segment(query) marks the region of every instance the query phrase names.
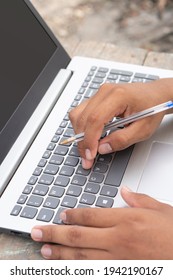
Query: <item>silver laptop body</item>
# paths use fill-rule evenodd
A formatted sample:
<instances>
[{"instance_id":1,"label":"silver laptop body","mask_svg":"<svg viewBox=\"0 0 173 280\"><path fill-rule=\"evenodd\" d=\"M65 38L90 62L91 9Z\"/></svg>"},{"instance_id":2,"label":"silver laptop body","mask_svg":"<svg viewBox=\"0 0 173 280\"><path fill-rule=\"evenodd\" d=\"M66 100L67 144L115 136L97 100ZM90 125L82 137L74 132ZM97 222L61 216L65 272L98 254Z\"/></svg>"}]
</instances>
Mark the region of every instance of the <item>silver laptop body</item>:
<instances>
[{"instance_id":1,"label":"silver laptop body","mask_svg":"<svg viewBox=\"0 0 173 280\"><path fill-rule=\"evenodd\" d=\"M87 171L82 169L80 157L75 144L68 146L59 145L60 139L71 136L73 132L68 116L68 111L93 95L103 82L147 82L164 77L173 77L173 71L82 57L75 57L71 59L32 6L28 0L16 0L15 4L9 0L2 0L0 6L0 10L4 16L0 17L0 32L4 37L1 55L1 59L4 64L0 65L2 81L1 94L0 151L0 188L1 192L0 203L0 230L4 232L13 233L29 236L33 225L46 223L61 224L58 214L66 208L83 207L122 207L126 206L120 195L120 189L122 185L128 186L134 191L146 193L159 200L173 205L173 193L171 185L171 172L173 165L173 115L166 116L156 133L148 140L130 147L126 150L105 156L98 155L92 170ZM11 19L11 26L3 25L6 18ZM10 34L10 28L14 30Z\"/></svg>"}]
</instances>

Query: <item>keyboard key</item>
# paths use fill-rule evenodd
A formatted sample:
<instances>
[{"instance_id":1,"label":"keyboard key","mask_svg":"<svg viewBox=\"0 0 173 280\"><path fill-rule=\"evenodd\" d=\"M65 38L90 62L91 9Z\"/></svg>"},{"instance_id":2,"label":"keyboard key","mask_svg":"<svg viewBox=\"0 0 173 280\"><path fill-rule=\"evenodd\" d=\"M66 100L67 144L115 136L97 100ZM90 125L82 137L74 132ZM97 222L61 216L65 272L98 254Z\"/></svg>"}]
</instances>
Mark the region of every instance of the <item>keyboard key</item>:
<instances>
[{"instance_id":1,"label":"keyboard key","mask_svg":"<svg viewBox=\"0 0 173 280\"><path fill-rule=\"evenodd\" d=\"M60 200L56 198L51 197L47 197L43 205L45 207L55 209L57 208L60 202Z\"/></svg>"},{"instance_id":2,"label":"keyboard key","mask_svg":"<svg viewBox=\"0 0 173 280\"><path fill-rule=\"evenodd\" d=\"M151 74L147 75L146 79L153 80L158 80L159 78L159 76L157 75L149 75Z\"/></svg>"},{"instance_id":3,"label":"keyboard key","mask_svg":"<svg viewBox=\"0 0 173 280\"><path fill-rule=\"evenodd\" d=\"M77 208L89 208L91 206L84 204L78 204Z\"/></svg>"},{"instance_id":4,"label":"keyboard key","mask_svg":"<svg viewBox=\"0 0 173 280\"><path fill-rule=\"evenodd\" d=\"M42 204L43 200L43 198L41 196L31 195L26 204L30 206L38 207Z\"/></svg>"},{"instance_id":5,"label":"keyboard key","mask_svg":"<svg viewBox=\"0 0 173 280\"><path fill-rule=\"evenodd\" d=\"M105 155L100 155L98 156L98 160L97 161L101 163L106 163L106 164L111 162L111 161L113 157L113 155L111 154L107 154Z\"/></svg>"},{"instance_id":6,"label":"keyboard key","mask_svg":"<svg viewBox=\"0 0 173 280\"><path fill-rule=\"evenodd\" d=\"M90 89L94 89L98 90L100 86L100 84L95 83L91 83L89 87Z\"/></svg>"},{"instance_id":7,"label":"keyboard key","mask_svg":"<svg viewBox=\"0 0 173 280\"><path fill-rule=\"evenodd\" d=\"M79 101L81 100L82 96L79 94L77 94L74 100Z\"/></svg>"},{"instance_id":8,"label":"keyboard key","mask_svg":"<svg viewBox=\"0 0 173 280\"><path fill-rule=\"evenodd\" d=\"M118 191L119 190L115 187L106 186L104 185L101 190L100 194L105 196L114 197L117 195Z\"/></svg>"},{"instance_id":9,"label":"keyboard key","mask_svg":"<svg viewBox=\"0 0 173 280\"><path fill-rule=\"evenodd\" d=\"M79 91L78 92L79 94L83 94L85 92L85 88L81 87Z\"/></svg>"},{"instance_id":10,"label":"keyboard key","mask_svg":"<svg viewBox=\"0 0 173 280\"><path fill-rule=\"evenodd\" d=\"M56 197L60 197L58 198L62 197L65 191L63 187L59 187L53 186L50 191L49 194L51 196Z\"/></svg>"},{"instance_id":11,"label":"keyboard key","mask_svg":"<svg viewBox=\"0 0 173 280\"><path fill-rule=\"evenodd\" d=\"M38 211L37 208L29 207L26 206L22 211L20 216L25 218L32 219L35 217Z\"/></svg>"},{"instance_id":12,"label":"keyboard key","mask_svg":"<svg viewBox=\"0 0 173 280\"><path fill-rule=\"evenodd\" d=\"M40 176L40 174L41 174L43 169L39 167L38 167L34 170L33 175L36 176Z\"/></svg>"},{"instance_id":13,"label":"keyboard key","mask_svg":"<svg viewBox=\"0 0 173 280\"><path fill-rule=\"evenodd\" d=\"M76 157L74 157L68 156L66 159L64 164L66 165L73 166L73 167L77 166L77 165L79 161L80 160Z\"/></svg>"},{"instance_id":14,"label":"keyboard key","mask_svg":"<svg viewBox=\"0 0 173 280\"><path fill-rule=\"evenodd\" d=\"M34 194L42 196L45 196L47 193L49 189L49 187L44 185L37 185L33 191L33 195Z\"/></svg>"},{"instance_id":15,"label":"keyboard key","mask_svg":"<svg viewBox=\"0 0 173 280\"><path fill-rule=\"evenodd\" d=\"M84 190L86 192L96 194L98 193L100 189L100 185L99 184L91 183L87 183L87 184Z\"/></svg>"},{"instance_id":16,"label":"keyboard key","mask_svg":"<svg viewBox=\"0 0 173 280\"><path fill-rule=\"evenodd\" d=\"M82 176L78 175L74 175L74 176L71 182L72 184L82 186L85 184L86 180L86 178Z\"/></svg>"},{"instance_id":17,"label":"keyboard key","mask_svg":"<svg viewBox=\"0 0 173 280\"><path fill-rule=\"evenodd\" d=\"M53 151L56 145L56 144L51 142L49 145L48 144L47 150L52 151Z\"/></svg>"},{"instance_id":18,"label":"keyboard key","mask_svg":"<svg viewBox=\"0 0 173 280\"><path fill-rule=\"evenodd\" d=\"M68 121L63 120L60 125L61 128L65 128L67 126L68 122Z\"/></svg>"},{"instance_id":19,"label":"keyboard key","mask_svg":"<svg viewBox=\"0 0 173 280\"><path fill-rule=\"evenodd\" d=\"M39 162L38 165L40 167L45 167L45 166L47 162L47 160L42 158Z\"/></svg>"},{"instance_id":20,"label":"keyboard key","mask_svg":"<svg viewBox=\"0 0 173 280\"><path fill-rule=\"evenodd\" d=\"M51 141L51 142L55 143L59 143L58 142L60 138L58 135L54 135Z\"/></svg>"},{"instance_id":21,"label":"keyboard key","mask_svg":"<svg viewBox=\"0 0 173 280\"><path fill-rule=\"evenodd\" d=\"M91 169L85 169L81 166L83 165L79 165L76 171L76 175L77 174L85 176L88 176L91 171Z\"/></svg>"},{"instance_id":22,"label":"keyboard key","mask_svg":"<svg viewBox=\"0 0 173 280\"><path fill-rule=\"evenodd\" d=\"M99 67L98 72L101 72L106 73L110 70L108 68L104 67Z\"/></svg>"},{"instance_id":23,"label":"keyboard key","mask_svg":"<svg viewBox=\"0 0 173 280\"><path fill-rule=\"evenodd\" d=\"M144 79L136 77L135 77L132 79L132 83L143 82L144 82Z\"/></svg>"},{"instance_id":24,"label":"keyboard key","mask_svg":"<svg viewBox=\"0 0 173 280\"><path fill-rule=\"evenodd\" d=\"M70 180L68 177L62 176L58 176L56 179L54 184L57 185L64 187L66 187L68 184Z\"/></svg>"},{"instance_id":25,"label":"keyboard key","mask_svg":"<svg viewBox=\"0 0 173 280\"><path fill-rule=\"evenodd\" d=\"M135 146L130 146L130 147L126 149L115 153L115 155L110 168L108 172L107 176L104 183L107 185L118 186L121 184L121 181L128 163L129 160L134 147Z\"/></svg>"},{"instance_id":26,"label":"keyboard key","mask_svg":"<svg viewBox=\"0 0 173 280\"><path fill-rule=\"evenodd\" d=\"M114 200L112 198L104 197L100 197L102 196L98 197L98 198L96 202L96 206L106 208L111 208L113 204Z\"/></svg>"},{"instance_id":27,"label":"keyboard key","mask_svg":"<svg viewBox=\"0 0 173 280\"><path fill-rule=\"evenodd\" d=\"M105 78L106 76L106 74L102 72L97 72L95 76L95 77L100 78Z\"/></svg>"},{"instance_id":28,"label":"keyboard key","mask_svg":"<svg viewBox=\"0 0 173 280\"><path fill-rule=\"evenodd\" d=\"M50 175L42 175L39 180L39 183L42 184L47 185L51 185L54 179L54 177Z\"/></svg>"},{"instance_id":29,"label":"keyboard key","mask_svg":"<svg viewBox=\"0 0 173 280\"><path fill-rule=\"evenodd\" d=\"M79 104L79 102L75 100L74 100L71 105L71 107L77 107Z\"/></svg>"},{"instance_id":30,"label":"keyboard key","mask_svg":"<svg viewBox=\"0 0 173 280\"><path fill-rule=\"evenodd\" d=\"M15 216L19 215L20 212L22 208L22 206L17 205L16 204L10 214L11 215Z\"/></svg>"},{"instance_id":31,"label":"keyboard key","mask_svg":"<svg viewBox=\"0 0 173 280\"><path fill-rule=\"evenodd\" d=\"M69 196L65 196L62 201L61 206L72 208L74 208L77 203L77 198Z\"/></svg>"},{"instance_id":32,"label":"keyboard key","mask_svg":"<svg viewBox=\"0 0 173 280\"><path fill-rule=\"evenodd\" d=\"M33 176L29 179L28 184L30 185L34 185L37 181L37 177Z\"/></svg>"},{"instance_id":33,"label":"keyboard key","mask_svg":"<svg viewBox=\"0 0 173 280\"><path fill-rule=\"evenodd\" d=\"M62 212L66 209L68 208L60 207L57 212L54 218L53 223L56 224L63 224L63 223L59 216L60 216L61 211Z\"/></svg>"},{"instance_id":34,"label":"keyboard key","mask_svg":"<svg viewBox=\"0 0 173 280\"><path fill-rule=\"evenodd\" d=\"M86 91L86 92L84 96L85 98L89 98L94 95L97 91L97 90L90 88Z\"/></svg>"},{"instance_id":35,"label":"keyboard key","mask_svg":"<svg viewBox=\"0 0 173 280\"><path fill-rule=\"evenodd\" d=\"M72 129L67 128L63 135L65 137L69 137L67 138L72 137L74 136L74 130Z\"/></svg>"},{"instance_id":36,"label":"keyboard key","mask_svg":"<svg viewBox=\"0 0 173 280\"><path fill-rule=\"evenodd\" d=\"M18 204L24 204L26 201L28 197L27 195L21 195L17 201Z\"/></svg>"},{"instance_id":37,"label":"keyboard key","mask_svg":"<svg viewBox=\"0 0 173 280\"><path fill-rule=\"evenodd\" d=\"M58 135L62 135L62 134L64 130L63 128L59 127L56 132L55 134Z\"/></svg>"},{"instance_id":38,"label":"keyboard key","mask_svg":"<svg viewBox=\"0 0 173 280\"><path fill-rule=\"evenodd\" d=\"M129 71L120 70L116 69L111 69L110 74L115 74L119 75L132 76L133 74L133 72Z\"/></svg>"},{"instance_id":39,"label":"keyboard key","mask_svg":"<svg viewBox=\"0 0 173 280\"><path fill-rule=\"evenodd\" d=\"M58 173L59 167L58 165L48 164L44 170L45 175L46 174L55 175Z\"/></svg>"},{"instance_id":40,"label":"keyboard key","mask_svg":"<svg viewBox=\"0 0 173 280\"><path fill-rule=\"evenodd\" d=\"M77 197L81 194L82 190L82 188L77 186L71 185L70 185L66 193L68 195L74 196Z\"/></svg>"},{"instance_id":41,"label":"keyboard key","mask_svg":"<svg viewBox=\"0 0 173 280\"><path fill-rule=\"evenodd\" d=\"M68 147L66 147L61 145L57 147L54 153L59 155L64 156L66 155L68 151Z\"/></svg>"},{"instance_id":42,"label":"keyboard key","mask_svg":"<svg viewBox=\"0 0 173 280\"><path fill-rule=\"evenodd\" d=\"M107 165L103 163L96 163L93 170L95 172L102 173L106 173L106 172L108 169L108 165Z\"/></svg>"},{"instance_id":43,"label":"keyboard key","mask_svg":"<svg viewBox=\"0 0 173 280\"><path fill-rule=\"evenodd\" d=\"M54 211L49 209L44 209L42 208L39 213L36 219L37 220L45 222L50 222L54 214Z\"/></svg>"},{"instance_id":44,"label":"keyboard key","mask_svg":"<svg viewBox=\"0 0 173 280\"><path fill-rule=\"evenodd\" d=\"M117 81L115 80L117 80L119 76L115 74L109 74L107 78L109 80Z\"/></svg>"},{"instance_id":45,"label":"keyboard key","mask_svg":"<svg viewBox=\"0 0 173 280\"><path fill-rule=\"evenodd\" d=\"M81 157L80 156L78 150L78 148L74 146L73 146L70 151L69 154L71 156Z\"/></svg>"},{"instance_id":46,"label":"keyboard key","mask_svg":"<svg viewBox=\"0 0 173 280\"><path fill-rule=\"evenodd\" d=\"M67 166L63 166L60 171L59 173L60 175L69 176L69 177L72 176L75 170L73 167Z\"/></svg>"},{"instance_id":47,"label":"keyboard key","mask_svg":"<svg viewBox=\"0 0 173 280\"><path fill-rule=\"evenodd\" d=\"M89 194L84 193L81 197L79 202L83 204L92 205L94 204L96 197L95 195Z\"/></svg>"},{"instance_id":48,"label":"keyboard key","mask_svg":"<svg viewBox=\"0 0 173 280\"><path fill-rule=\"evenodd\" d=\"M102 84L104 81L102 78L95 77L92 81L94 83Z\"/></svg>"},{"instance_id":49,"label":"keyboard key","mask_svg":"<svg viewBox=\"0 0 173 280\"><path fill-rule=\"evenodd\" d=\"M121 76L119 80L119 81L127 83L126 82L128 83L129 81L130 83L131 77L125 76Z\"/></svg>"},{"instance_id":50,"label":"keyboard key","mask_svg":"<svg viewBox=\"0 0 173 280\"><path fill-rule=\"evenodd\" d=\"M26 185L22 193L25 194L30 194L33 188L33 186Z\"/></svg>"},{"instance_id":51,"label":"keyboard key","mask_svg":"<svg viewBox=\"0 0 173 280\"><path fill-rule=\"evenodd\" d=\"M104 175L99 173L93 172L92 172L89 179L90 182L98 183L102 183L104 179Z\"/></svg>"},{"instance_id":52,"label":"keyboard key","mask_svg":"<svg viewBox=\"0 0 173 280\"><path fill-rule=\"evenodd\" d=\"M50 159L49 163L51 164L60 165L61 165L64 159L64 157L62 156L57 155L53 155Z\"/></svg>"},{"instance_id":53,"label":"keyboard key","mask_svg":"<svg viewBox=\"0 0 173 280\"><path fill-rule=\"evenodd\" d=\"M64 141L67 140L68 137L62 137L60 142L59 145L62 146L69 147L73 144L71 143L69 143L63 144Z\"/></svg>"}]
</instances>

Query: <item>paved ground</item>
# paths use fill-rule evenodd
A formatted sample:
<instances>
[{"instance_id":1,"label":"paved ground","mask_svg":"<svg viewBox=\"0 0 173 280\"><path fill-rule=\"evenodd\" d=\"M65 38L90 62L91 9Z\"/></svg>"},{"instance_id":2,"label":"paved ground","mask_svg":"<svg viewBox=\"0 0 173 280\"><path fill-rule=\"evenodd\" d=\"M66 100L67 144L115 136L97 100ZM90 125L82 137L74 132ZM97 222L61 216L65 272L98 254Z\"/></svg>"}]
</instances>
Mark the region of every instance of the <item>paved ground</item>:
<instances>
[{"instance_id":1,"label":"paved ground","mask_svg":"<svg viewBox=\"0 0 173 280\"><path fill-rule=\"evenodd\" d=\"M173 52L173 4L171 0L164 10L162 18L159 17L157 5L157 1L147 0L76 0L32 0L32 2L54 32L57 37L63 42L69 43L75 39L94 40L113 43L125 46L140 47L152 50L169 52Z\"/></svg>"}]
</instances>

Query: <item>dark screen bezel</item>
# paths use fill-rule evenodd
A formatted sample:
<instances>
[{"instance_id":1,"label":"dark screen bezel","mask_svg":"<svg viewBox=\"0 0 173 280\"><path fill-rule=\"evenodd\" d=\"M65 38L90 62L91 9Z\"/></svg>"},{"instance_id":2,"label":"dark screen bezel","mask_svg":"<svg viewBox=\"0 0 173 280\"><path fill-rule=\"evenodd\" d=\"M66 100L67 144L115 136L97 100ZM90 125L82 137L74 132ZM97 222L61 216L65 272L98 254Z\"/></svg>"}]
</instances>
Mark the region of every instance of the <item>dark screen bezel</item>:
<instances>
[{"instance_id":1,"label":"dark screen bezel","mask_svg":"<svg viewBox=\"0 0 173 280\"><path fill-rule=\"evenodd\" d=\"M23 0L29 8L38 21L52 40L56 46L56 49L52 56L47 63L42 71L28 91L19 106L3 129L0 134L0 165L16 140L24 127L37 106L49 87L55 77L61 68L66 68L66 67L70 61L70 57L59 42L41 17L30 2L29 0Z\"/></svg>"}]
</instances>

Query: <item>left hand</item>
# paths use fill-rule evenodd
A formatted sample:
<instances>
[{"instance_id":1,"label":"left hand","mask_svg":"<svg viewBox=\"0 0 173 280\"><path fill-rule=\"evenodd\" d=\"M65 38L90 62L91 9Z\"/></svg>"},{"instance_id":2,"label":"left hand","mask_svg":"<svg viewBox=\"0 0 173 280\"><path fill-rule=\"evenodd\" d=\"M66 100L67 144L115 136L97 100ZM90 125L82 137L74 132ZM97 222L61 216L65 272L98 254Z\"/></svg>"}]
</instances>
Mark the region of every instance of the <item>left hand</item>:
<instances>
[{"instance_id":1,"label":"left hand","mask_svg":"<svg viewBox=\"0 0 173 280\"><path fill-rule=\"evenodd\" d=\"M108 209L90 208L86 208L67 210L61 216L67 225L59 225L37 226L31 231L31 236L35 241L55 243L43 245L41 252L44 258L49 259L106 259L173 259L173 207L159 202L148 196L131 192L126 188L122 188L121 192L124 199L131 207L127 208L114 208Z\"/></svg>"}]
</instances>

